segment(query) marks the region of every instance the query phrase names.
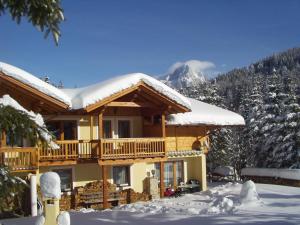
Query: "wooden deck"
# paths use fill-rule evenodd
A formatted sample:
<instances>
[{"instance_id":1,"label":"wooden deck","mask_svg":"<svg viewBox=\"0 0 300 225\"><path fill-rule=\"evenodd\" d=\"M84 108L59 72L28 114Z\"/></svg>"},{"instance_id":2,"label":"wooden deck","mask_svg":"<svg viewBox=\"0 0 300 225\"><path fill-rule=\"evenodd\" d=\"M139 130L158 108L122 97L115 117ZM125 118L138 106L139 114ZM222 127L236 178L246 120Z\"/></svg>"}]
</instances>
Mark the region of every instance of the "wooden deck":
<instances>
[{"instance_id":1,"label":"wooden deck","mask_svg":"<svg viewBox=\"0 0 300 225\"><path fill-rule=\"evenodd\" d=\"M19 172L20 171L35 171L39 166L58 165L68 165L87 162L94 162L105 165L112 164L116 164L120 163L123 164L127 162L130 163L137 161L161 160L166 158L166 146L164 138L129 138L127 139L111 139L89 140L83 140L57 141L57 143L60 148L55 150L40 147L38 148L31 147L27 148L5 147L0 147L0 164L8 167L13 171Z\"/></svg>"}]
</instances>

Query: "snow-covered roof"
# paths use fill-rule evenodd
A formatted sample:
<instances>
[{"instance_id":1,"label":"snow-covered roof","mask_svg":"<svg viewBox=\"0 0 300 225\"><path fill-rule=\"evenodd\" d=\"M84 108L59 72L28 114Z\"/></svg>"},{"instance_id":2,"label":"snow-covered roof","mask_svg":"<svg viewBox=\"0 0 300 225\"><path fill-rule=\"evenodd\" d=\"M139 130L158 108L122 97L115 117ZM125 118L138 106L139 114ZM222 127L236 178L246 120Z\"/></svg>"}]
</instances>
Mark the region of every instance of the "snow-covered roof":
<instances>
[{"instance_id":1,"label":"snow-covered roof","mask_svg":"<svg viewBox=\"0 0 300 225\"><path fill-rule=\"evenodd\" d=\"M84 108L95 103L104 99L125 89L129 88L136 85L140 82L143 82L158 92L166 96L177 103L189 109L191 108L189 100L185 97L166 85L154 78L145 74L141 73L133 73L131 74L123 75L92 85L86 87L73 89L62 89L62 91L72 99L72 108L77 109Z\"/></svg>"},{"instance_id":2,"label":"snow-covered roof","mask_svg":"<svg viewBox=\"0 0 300 225\"><path fill-rule=\"evenodd\" d=\"M86 87L70 89L59 89L43 81L31 74L23 70L8 64L0 62L0 69L3 73L32 87L67 104L72 109L81 109L100 101L123 90L134 86L141 82L143 82L159 93L167 97L173 101L191 110L191 112L175 114L170 115L167 122L170 125L199 125L203 124L212 125L244 125L245 123L243 117L233 112L199 101L189 98L187 98L158 80L152 77L142 73L134 73L120 76L95 84Z\"/></svg>"},{"instance_id":3,"label":"snow-covered roof","mask_svg":"<svg viewBox=\"0 0 300 225\"><path fill-rule=\"evenodd\" d=\"M0 62L0 71L9 76L17 80L34 88L45 94L61 101L70 106L71 106L71 102L70 98L59 89L43 81L37 77L19 68L6 63Z\"/></svg>"},{"instance_id":4,"label":"snow-covered roof","mask_svg":"<svg viewBox=\"0 0 300 225\"><path fill-rule=\"evenodd\" d=\"M226 126L237 125L245 125L244 118L240 115L231 111L209 104L190 98L188 98L191 104L191 112L174 114L170 115L167 122L168 125L201 125L201 124Z\"/></svg>"}]
</instances>

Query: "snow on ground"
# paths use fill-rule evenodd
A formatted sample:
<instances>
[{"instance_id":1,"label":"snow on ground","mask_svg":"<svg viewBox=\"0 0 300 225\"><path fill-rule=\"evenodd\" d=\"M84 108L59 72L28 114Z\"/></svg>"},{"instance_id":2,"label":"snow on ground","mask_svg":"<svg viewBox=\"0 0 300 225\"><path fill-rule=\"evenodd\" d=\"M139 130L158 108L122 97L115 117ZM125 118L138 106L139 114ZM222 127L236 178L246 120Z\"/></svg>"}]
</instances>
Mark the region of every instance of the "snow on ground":
<instances>
[{"instance_id":1,"label":"snow on ground","mask_svg":"<svg viewBox=\"0 0 300 225\"><path fill-rule=\"evenodd\" d=\"M207 225L220 224L224 224L228 225L239 224L256 225L260 224L267 225L279 225L300 224L300 188L275 185L260 184L256 184L256 188L260 199L253 199L249 202L241 203L241 194L242 185L233 183L221 184L216 184L207 191L193 194L188 194L178 198L167 198L150 202L138 203L121 206L112 210L99 211L87 210L83 210L80 212L71 212L71 225L94 225L98 224L105 225L121 224L140 225L151 225L155 224L176 225L184 224L189 225L203 224ZM5 225L25 225L34 224L35 218L18 219L4 220L0 221ZM250 191L254 191L253 185L245 185Z\"/></svg>"}]
</instances>

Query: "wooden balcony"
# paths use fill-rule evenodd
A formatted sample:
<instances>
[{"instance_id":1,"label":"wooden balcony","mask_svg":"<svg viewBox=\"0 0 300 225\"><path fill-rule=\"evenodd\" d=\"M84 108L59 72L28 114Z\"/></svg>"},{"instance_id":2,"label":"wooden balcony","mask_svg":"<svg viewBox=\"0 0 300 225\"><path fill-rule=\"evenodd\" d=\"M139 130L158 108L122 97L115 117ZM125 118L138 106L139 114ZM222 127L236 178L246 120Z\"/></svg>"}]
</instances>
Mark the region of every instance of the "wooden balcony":
<instances>
[{"instance_id":1,"label":"wooden balcony","mask_svg":"<svg viewBox=\"0 0 300 225\"><path fill-rule=\"evenodd\" d=\"M12 171L19 171L34 170L38 168L38 166L55 165L67 165L88 162L96 162L100 164L129 163L137 161L146 161L155 159L159 161L166 157L165 139L161 138L130 138L126 139L111 139L89 140L82 140L56 141L60 148L55 150L44 148L0 148L0 164L10 167Z\"/></svg>"},{"instance_id":2,"label":"wooden balcony","mask_svg":"<svg viewBox=\"0 0 300 225\"><path fill-rule=\"evenodd\" d=\"M35 171L38 167L38 149L33 147L19 148L3 147L1 148L0 149L0 165L4 166L9 167L11 171Z\"/></svg>"}]
</instances>

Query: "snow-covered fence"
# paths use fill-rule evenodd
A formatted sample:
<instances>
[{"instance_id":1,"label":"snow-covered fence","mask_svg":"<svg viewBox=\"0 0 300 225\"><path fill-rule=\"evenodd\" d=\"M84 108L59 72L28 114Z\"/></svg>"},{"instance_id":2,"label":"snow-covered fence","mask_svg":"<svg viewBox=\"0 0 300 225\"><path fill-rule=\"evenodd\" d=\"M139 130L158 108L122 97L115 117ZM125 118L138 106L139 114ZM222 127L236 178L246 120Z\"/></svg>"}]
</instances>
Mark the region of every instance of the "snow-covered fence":
<instances>
[{"instance_id":1,"label":"snow-covered fence","mask_svg":"<svg viewBox=\"0 0 300 225\"><path fill-rule=\"evenodd\" d=\"M243 168L241 172L241 176L245 178L254 180L255 182L264 183L280 184L281 185L299 186L300 188L300 169L287 169L267 168Z\"/></svg>"}]
</instances>

